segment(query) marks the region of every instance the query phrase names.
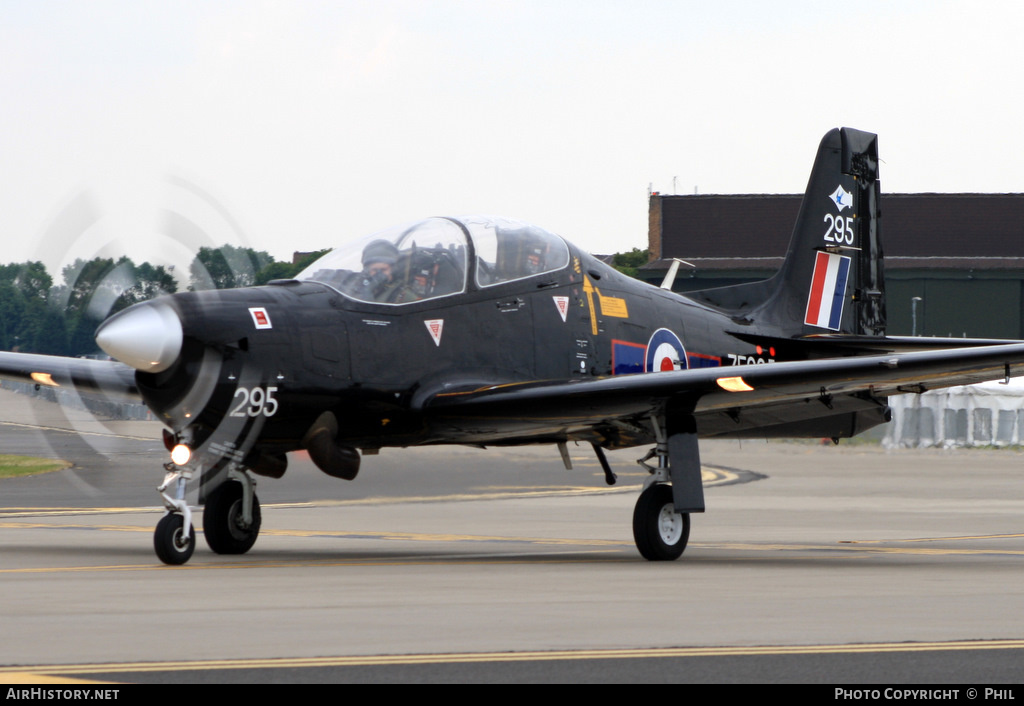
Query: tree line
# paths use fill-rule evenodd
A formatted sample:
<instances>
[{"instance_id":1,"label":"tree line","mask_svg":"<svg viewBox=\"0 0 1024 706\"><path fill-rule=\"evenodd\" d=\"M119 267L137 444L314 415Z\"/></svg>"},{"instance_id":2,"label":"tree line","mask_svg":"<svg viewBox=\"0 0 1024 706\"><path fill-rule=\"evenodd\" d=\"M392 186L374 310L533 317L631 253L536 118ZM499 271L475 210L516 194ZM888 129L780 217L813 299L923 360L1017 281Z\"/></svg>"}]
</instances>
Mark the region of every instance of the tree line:
<instances>
[{"instance_id":1,"label":"tree line","mask_svg":"<svg viewBox=\"0 0 1024 706\"><path fill-rule=\"evenodd\" d=\"M61 269L61 283L56 283L44 264L38 261L0 265L0 350L70 356L92 355L98 352L93 336L97 327L106 317L136 303L178 291L179 284L171 268L145 262L137 264L127 257L117 259L96 257L90 260L78 259ZM218 248L201 248L190 264L187 287L190 291L260 285L274 279L292 278L325 251L309 253L295 263L278 261L266 252L244 247L225 245Z\"/></svg>"},{"instance_id":2,"label":"tree line","mask_svg":"<svg viewBox=\"0 0 1024 706\"><path fill-rule=\"evenodd\" d=\"M62 283L56 284L43 263L38 261L0 265L0 350L68 356L83 356L99 353L93 338L96 329L105 318L133 304L178 291L178 282L172 271L162 265L136 264L128 256L116 260L109 258L78 259L61 270ZM191 291L262 285L272 280L292 278L326 251L308 253L293 263L275 260L268 252L224 244L218 248L201 248L190 264L187 289ZM615 254L612 265L631 276L636 276L636 268L647 262L647 252L634 248L631 252Z\"/></svg>"}]
</instances>

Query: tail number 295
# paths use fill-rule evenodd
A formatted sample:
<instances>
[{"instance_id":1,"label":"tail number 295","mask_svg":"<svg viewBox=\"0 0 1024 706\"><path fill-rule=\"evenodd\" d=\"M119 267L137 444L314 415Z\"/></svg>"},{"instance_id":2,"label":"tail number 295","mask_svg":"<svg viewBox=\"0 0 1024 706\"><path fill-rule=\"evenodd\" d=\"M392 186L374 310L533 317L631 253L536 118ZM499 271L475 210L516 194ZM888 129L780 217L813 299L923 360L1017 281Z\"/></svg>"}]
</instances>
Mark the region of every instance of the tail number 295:
<instances>
[{"instance_id":1,"label":"tail number 295","mask_svg":"<svg viewBox=\"0 0 1024 706\"><path fill-rule=\"evenodd\" d=\"M824 241L831 243L853 245L855 235L852 216L845 217L826 213L823 220L829 225L824 236Z\"/></svg>"},{"instance_id":2,"label":"tail number 295","mask_svg":"<svg viewBox=\"0 0 1024 706\"><path fill-rule=\"evenodd\" d=\"M231 411L230 416L235 417L256 417L262 415L270 418L278 411L279 405L275 396L278 389L276 386L269 386L265 388L259 387L248 388L240 387L235 390L234 397L238 402L237 406Z\"/></svg>"}]
</instances>

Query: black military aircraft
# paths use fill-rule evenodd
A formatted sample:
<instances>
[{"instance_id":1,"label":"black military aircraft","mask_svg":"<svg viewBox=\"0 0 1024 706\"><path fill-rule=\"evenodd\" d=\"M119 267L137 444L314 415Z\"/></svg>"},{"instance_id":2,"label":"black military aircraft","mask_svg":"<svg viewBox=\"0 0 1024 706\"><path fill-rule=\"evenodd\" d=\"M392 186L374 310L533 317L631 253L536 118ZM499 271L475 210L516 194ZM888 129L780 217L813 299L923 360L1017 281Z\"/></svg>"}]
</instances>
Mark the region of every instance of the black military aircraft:
<instances>
[{"instance_id":1,"label":"black military aircraft","mask_svg":"<svg viewBox=\"0 0 1024 706\"><path fill-rule=\"evenodd\" d=\"M361 456L388 447L439 444L494 445L553 444L568 465L567 441L591 443L611 484L615 479L602 450L654 444L642 462L651 473L634 511L633 528L638 551L649 560L676 559L687 545L692 512L704 512L698 437L848 437L891 419L886 396L1007 377L1024 371L1024 343L886 337L876 135L845 128L830 131L821 142L784 264L771 280L680 295L624 276L550 232L518 221L494 217L432 218L379 232L324 256L295 278L244 289L179 293L134 306L105 320L95 339L119 363L0 353L0 376L141 398L169 429L163 433L172 457L160 490L168 511L155 530L155 550L164 563L183 564L193 553L195 537L185 491L188 480L199 480L205 539L217 553L245 553L257 539L261 521L253 474L278 478L286 471L287 453L303 449L326 474L351 480L359 471Z\"/></svg>"}]
</instances>

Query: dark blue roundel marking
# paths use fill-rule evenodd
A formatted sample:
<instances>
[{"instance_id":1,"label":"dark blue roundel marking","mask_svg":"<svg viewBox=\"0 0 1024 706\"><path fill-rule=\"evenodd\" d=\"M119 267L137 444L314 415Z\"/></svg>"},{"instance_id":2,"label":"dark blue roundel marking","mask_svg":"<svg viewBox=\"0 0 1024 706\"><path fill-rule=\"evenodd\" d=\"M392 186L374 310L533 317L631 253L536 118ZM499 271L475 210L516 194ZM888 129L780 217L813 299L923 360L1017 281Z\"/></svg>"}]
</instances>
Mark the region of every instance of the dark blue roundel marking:
<instances>
[{"instance_id":1,"label":"dark blue roundel marking","mask_svg":"<svg viewBox=\"0 0 1024 706\"><path fill-rule=\"evenodd\" d=\"M687 359L685 349L680 339L670 330L663 328L657 330L652 336L647 346L645 372L652 372L687 369Z\"/></svg>"}]
</instances>

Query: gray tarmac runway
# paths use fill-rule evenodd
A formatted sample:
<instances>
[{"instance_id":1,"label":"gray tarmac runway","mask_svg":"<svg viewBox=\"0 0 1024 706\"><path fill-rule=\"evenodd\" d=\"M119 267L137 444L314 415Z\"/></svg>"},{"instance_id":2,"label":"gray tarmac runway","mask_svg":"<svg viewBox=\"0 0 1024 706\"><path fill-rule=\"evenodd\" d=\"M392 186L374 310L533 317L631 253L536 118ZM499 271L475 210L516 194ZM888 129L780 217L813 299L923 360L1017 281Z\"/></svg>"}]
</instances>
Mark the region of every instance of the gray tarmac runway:
<instances>
[{"instance_id":1,"label":"gray tarmac runway","mask_svg":"<svg viewBox=\"0 0 1024 706\"><path fill-rule=\"evenodd\" d=\"M0 681L59 679L189 682L350 681L606 681L986 683L1019 681L1024 635L1024 519L1023 455L1015 451L886 451L877 447L729 441L704 443L708 512L694 518L690 546L681 561L660 565L640 559L631 539L631 512L643 474L635 465L636 450L612 454L622 484L609 490L587 448L576 449L577 469L566 472L553 448L388 450L366 459L360 477L350 483L328 478L300 459L280 481L260 481L264 532L245 557L220 557L200 543L188 566L162 567L152 553L151 532L160 515L155 490L166 455L153 422L104 423L4 392L0 394L0 443L4 452L66 457L75 467L44 476L0 481L0 661Z\"/></svg>"}]
</instances>

